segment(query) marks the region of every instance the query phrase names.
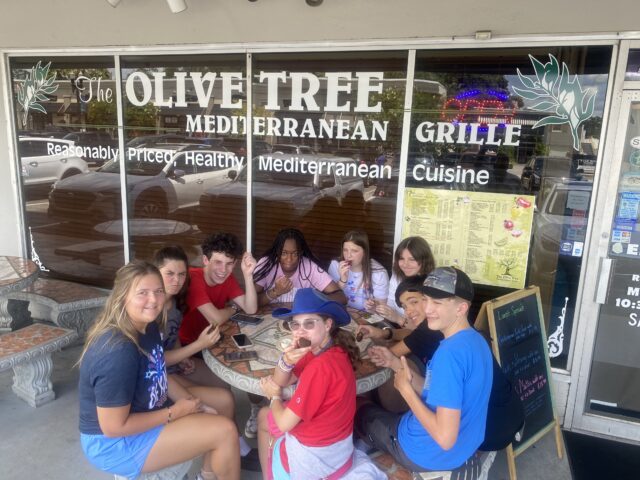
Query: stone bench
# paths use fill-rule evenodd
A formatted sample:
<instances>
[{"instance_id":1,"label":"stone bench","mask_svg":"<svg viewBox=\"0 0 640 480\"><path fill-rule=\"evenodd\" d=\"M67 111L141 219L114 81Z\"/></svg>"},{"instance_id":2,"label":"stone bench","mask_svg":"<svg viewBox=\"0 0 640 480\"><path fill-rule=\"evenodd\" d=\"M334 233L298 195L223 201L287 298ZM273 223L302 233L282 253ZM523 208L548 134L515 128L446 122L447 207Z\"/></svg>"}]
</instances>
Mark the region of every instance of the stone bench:
<instances>
[{"instance_id":1,"label":"stone bench","mask_svg":"<svg viewBox=\"0 0 640 480\"><path fill-rule=\"evenodd\" d=\"M52 361L51 354L68 345L78 337L75 331L42 324L34 324L20 330L0 335L0 372L12 368L14 373L12 389L16 395L24 400L34 408L51 401L55 398L50 378L52 367Z\"/></svg>"},{"instance_id":2,"label":"stone bench","mask_svg":"<svg viewBox=\"0 0 640 480\"><path fill-rule=\"evenodd\" d=\"M378 468L379 468L388 476L389 480L457 480L457 477L451 475L458 470L450 471L411 472L395 462L395 459L387 453L377 451L369 455ZM472 478L475 480L487 480L489 471L496 456L496 452L479 452L479 465L477 475L470 477L459 477L462 478Z\"/></svg>"},{"instance_id":3,"label":"stone bench","mask_svg":"<svg viewBox=\"0 0 640 480\"><path fill-rule=\"evenodd\" d=\"M11 292L5 295L2 301L15 300L46 306L50 311L48 320L60 327L75 330L81 339L93 323L96 316L104 305L108 296L107 292L97 288L61 280L44 278L40 278L22 290ZM23 319L16 319L16 323L26 324Z\"/></svg>"},{"instance_id":4,"label":"stone bench","mask_svg":"<svg viewBox=\"0 0 640 480\"><path fill-rule=\"evenodd\" d=\"M138 476L135 480L182 480L187 474L192 464L192 460L168 467L164 469L154 472L144 473ZM116 475L114 475L114 480L127 480L127 477Z\"/></svg>"},{"instance_id":5,"label":"stone bench","mask_svg":"<svg viewBox=\"0 0 640 480\"><path fill-rule=\"evenodd\" d=\"M100 255L104 253L112 253L121 252L123 248L122 242L117 242L106 240L94 241L84 242L55 249L54 253L57 255L69 257L74 260L81 260L96 265L100 265Z\"/></svg>"}]
</instances>

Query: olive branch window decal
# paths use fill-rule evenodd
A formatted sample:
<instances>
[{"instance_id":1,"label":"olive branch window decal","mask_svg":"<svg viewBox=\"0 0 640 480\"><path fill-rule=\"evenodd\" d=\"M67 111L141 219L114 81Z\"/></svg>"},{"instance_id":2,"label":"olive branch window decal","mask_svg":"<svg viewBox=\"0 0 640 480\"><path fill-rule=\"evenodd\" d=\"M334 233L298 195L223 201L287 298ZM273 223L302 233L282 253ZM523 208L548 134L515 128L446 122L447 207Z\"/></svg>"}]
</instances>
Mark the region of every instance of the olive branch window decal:
<instances>
[{"instance_id":1,"label":"olive branch window decal","mask_svg":"<svg viewBox=\"0 0 640 480\"><path fill-rule=\"evenodd\" d=\"M58 85L53 85L56 77L55 73L48 77L51 62L42 67L40 60L31 70L24 82L17 85L18 102L23 110L22 123L25 128L27 124L29 109L38 111L47 114L46 110L39 102L48 101L47 95L51 95L58 89Z\"/></svg>"},{"instance_id":2,"label":"olive branch window decal","mask_svg":"<svg viewBox=\"0 0 640 480\"><path fill-rule=\"evenodd\" d=\"M544 64L529 54L529 56L535 71L535 81L524 75L517 68L517 73L522 86L518 87L512 86L514 93L526 100L535 101L533 105L529 106L530 109L542 112L553 112L554 114L541 119L531 127L536 128L551 125L569 124L573 138L573 148L578 151L580 147L580 136L578 130L579 126L593 115L597 90L593 88L583 90L576 74L571 78L567 65L563 61L561 69L558 61L553 55L549 54L550 61Z\"/></svg>"}]
</instances>

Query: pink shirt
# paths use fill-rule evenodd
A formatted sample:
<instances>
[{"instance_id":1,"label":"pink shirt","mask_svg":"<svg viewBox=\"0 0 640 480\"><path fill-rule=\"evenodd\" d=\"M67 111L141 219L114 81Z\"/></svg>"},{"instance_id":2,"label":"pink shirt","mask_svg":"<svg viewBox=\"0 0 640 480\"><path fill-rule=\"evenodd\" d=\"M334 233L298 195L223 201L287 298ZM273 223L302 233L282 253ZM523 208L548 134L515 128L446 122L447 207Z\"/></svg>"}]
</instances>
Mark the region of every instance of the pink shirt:
<instances>
[{"instance_id":1,"label":"pink shirt","mask_svg":"<svg viewBox=\"0 0 640 480\"><path fill-rule=\"evenodd\" d=\"M299 263L297 270L288 278L293 282L293 287L291 291L276 298L270 302L292 302L296 292L299 288L314 288L322 292L332 281L332 279L325 270L307 258L302 258ZM255 283L264 289L272 288L276 280L284 275L279 262L265 277ZM267 257L262 257L259 261L256 267L256 272L267 261Z\"/></svg>"}]
</instances>

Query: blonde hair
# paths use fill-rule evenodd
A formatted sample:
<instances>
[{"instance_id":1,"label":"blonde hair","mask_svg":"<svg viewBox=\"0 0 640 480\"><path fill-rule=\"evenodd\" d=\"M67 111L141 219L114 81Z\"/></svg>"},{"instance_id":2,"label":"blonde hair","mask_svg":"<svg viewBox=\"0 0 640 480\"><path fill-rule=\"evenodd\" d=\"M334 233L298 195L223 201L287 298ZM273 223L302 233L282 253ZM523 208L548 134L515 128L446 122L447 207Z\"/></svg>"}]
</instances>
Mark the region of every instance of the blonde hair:
<instances>
[{"instance_id":1,"label":"blonde hair","mask_svg":"<svg viewBox=\"0 0 640 480\"><path fill-rule=\"evenodd\" d=\"M129 294L144 276L151 275L156 275L163 286L162 277L157 267L150 263L143 261L133 261L119 269L116 273L113 290L109 296L103 309L98 316L94 324L88 332L83 350L78 363L80 363L90 346L103 334L110 331L114 333L120 332L124 337L130 341L144 354L138 342L138 333L126 311L126 305ZM164 308L159 322L160 330L164 330L167 315L166 308Z\"/></svg>"}]
</instances>

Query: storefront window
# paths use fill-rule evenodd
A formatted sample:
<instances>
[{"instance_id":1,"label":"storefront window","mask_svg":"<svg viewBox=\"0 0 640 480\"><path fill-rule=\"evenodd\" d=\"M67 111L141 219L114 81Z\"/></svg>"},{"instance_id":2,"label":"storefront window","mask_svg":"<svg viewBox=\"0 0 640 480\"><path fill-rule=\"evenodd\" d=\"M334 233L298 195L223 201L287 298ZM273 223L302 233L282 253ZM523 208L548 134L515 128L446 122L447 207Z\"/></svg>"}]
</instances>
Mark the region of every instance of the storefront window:
<instances>
[{"instance_id":1,"label":"storefront window","mask_svg":"<svg viewBox=\"0 0 640 480\"><path fill-rule=\"evenodd\" d=\"M625 80L630 81L640 81L640 49L633 49L629 51L627 67L625 75Z\"/></svg>"},{"instance_id":2,"label":"storefront window","mask_svg":"<svg viewBox=\"0 0 640 480\"><path fill-rule=\"evenodd\" d=\"M341 254L341 239L349 230L362 229L368 233L372 256L390 270L393 246L403 105L405 94L407 52L375 52L333 53L262 54L254 56L253 75L253 150L253 226L254 250L259 255L269 248L277 232L284 227L299 228L324 267Z\"/></svg>"},{"instance_id":3,"label":"storefront window","mask_svg":"<svg viewBox=\"0 0 640 480\"><path fill-rule=\"evenodd\" d=\"M606 299L600 311L587 397L587 408L598 413L640 421L640 399L638 393L640 386L640 351L637 346L640 339L640 263L638 259L640 252L640 232L638 226L640 219L640 101L630 102L626 137L623 144L622 165L618 186L617 199L613 223L610 234L609 253L612 264Z\"/></svg>"},{"instance_id":4,"label":"storefront window","mask_svg":"<svg viewBox=\"0 0 640 480\"><path fill-rule=\"evenodd\" d=\"M200 257L199 245L205 235L219 231L235 232L244 243L246 232L246 187L239 190L232 206L224 204L218 199L219 193L231 185L246 162L245 143L242 134L246 93L245 82L245 57L241 55L195 56L184 55L165 57L126 57L121 61L124 98L125 156L128 196L131 257L149 259L159 247L169 244L177 244L184 247L192 261ZM105 231L121 231L121 221L101 223L100 228ZM118 163L104 167L111 175L119 171Z\"/></svg>"},{"instance_id":5,"label":"storefront window","mask_svg":"<svg viewBox=\"0 0 640 480\"><path fill-rule=\"evenodd\" d=\"M430 242L439 265L457 265L469 274L477 286L476 308L484 301L528 285L537 285L541 289L552 366L566 367L597 155L611 53L611 47L540 48L539 49L424 51L417 54L404 212L403 236L422 235Z\"/></svg>"},{"instance_id":6,"label":"storefront window","mask_svg":"<svg viewBox=\"0 0 640 480\"><path fill-rule=\"evenodd\" d=\"M119 205L120 187L117 180L108 192L97 180L96 172L105 163L116 156L118 148L113 58L79 57L68 58L23 58L11 60L11 76L15 102L14 107L21 183L24 203L26 235L32 257L40 267L42 276L53 276L106 286L110 286L115 272L124 262L122 235L114 235L107 239L93 229L93 219L100 213L107 212L113 220L122 217ZM98 199L104 208L98 212Z\"/></svg>"}]
</instances>

